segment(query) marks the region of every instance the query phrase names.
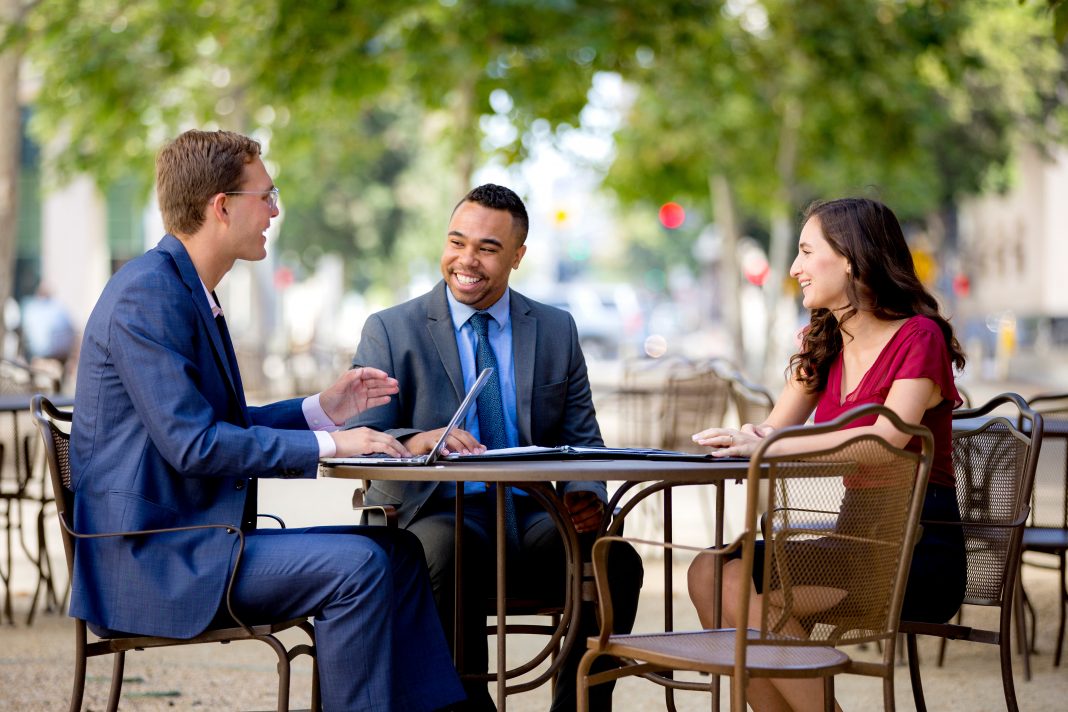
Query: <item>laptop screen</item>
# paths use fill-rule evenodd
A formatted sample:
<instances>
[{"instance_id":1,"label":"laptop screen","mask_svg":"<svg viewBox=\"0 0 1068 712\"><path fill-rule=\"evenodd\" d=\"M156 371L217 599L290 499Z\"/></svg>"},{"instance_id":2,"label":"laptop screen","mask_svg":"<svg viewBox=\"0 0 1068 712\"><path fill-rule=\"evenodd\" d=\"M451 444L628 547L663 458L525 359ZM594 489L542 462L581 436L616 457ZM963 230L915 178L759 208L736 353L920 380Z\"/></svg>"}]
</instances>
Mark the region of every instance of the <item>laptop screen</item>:
<instances>
[{"instance_id":1,"label":"laptop screen","mask_svg":"<svg viewBox=\"0 0 1068 712\"><path fill-rule=\"evenodd\" d=\"M478 395L488 382L493 372L493 368L484 368L455 412L433 448L428 455L426 465L432 464L441 456L443 447L451 432L462 422Z\"/></svg>"},{"instance_id":2,"label":"laptop screen","mask_svg":"<svg viewBox=\"0 0 1068 712\"><path fill-rule=\"evenodd\" d=\"M467 393L447 424L431 451L425 455L406 457L387 457L380 455L324 458L323 462L327 464L340 464L390 466L394 465L413 466L424 466L434 464L441 456L441 450L450 435L463 421L478 395L488 382L493 372L493 368L486 368L480 374Z\"/></svg>"}]
</instances>

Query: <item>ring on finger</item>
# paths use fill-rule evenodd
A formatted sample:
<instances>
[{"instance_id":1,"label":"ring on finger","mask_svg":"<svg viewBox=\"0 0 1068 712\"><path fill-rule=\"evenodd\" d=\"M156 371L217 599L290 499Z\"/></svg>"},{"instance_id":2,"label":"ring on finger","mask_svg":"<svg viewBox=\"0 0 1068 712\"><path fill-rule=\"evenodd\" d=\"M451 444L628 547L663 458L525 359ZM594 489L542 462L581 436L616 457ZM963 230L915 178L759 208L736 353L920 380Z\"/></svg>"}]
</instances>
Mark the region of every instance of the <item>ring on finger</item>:
<instances>
[{"instance_id":1,"label":"ring on finger","mask_svg":"<svg viewBox=\"0 0 1068 712\"><path fill-rule=\"evenodd\" d=\"M733 446L733 442L734 438L733 439L733 434L730 434L729 437L729 446Z\"/></svg>"}]
</instances>

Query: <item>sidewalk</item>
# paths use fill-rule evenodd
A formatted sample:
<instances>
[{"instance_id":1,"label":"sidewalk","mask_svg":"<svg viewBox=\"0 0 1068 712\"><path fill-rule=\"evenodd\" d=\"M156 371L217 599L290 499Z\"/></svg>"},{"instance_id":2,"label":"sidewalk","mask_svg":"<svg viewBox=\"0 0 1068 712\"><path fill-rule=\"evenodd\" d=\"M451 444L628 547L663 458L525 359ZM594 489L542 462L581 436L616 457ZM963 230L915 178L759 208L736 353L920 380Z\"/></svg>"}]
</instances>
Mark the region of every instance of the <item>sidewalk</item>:
<instances>
[{"instance_id":1,"label":"sidewalk","mask_svg":"<svg viewBox=\"0 0 1068 712\"><path fill-rule=\"evenodd\" d=\"M255 641L135 652L127 655L122 711L187 710L220 711L274 709L276 682L273 652ZM28 596L17 598L18 626L0 628L0 710L15 712L50 712L67 708L73 669L73 626L67 617L55 614L39 615L32 628L24 625ZM981 712L1004 710L997 647L957 641L949 644L946 667L939 669L933 663L938 649L936 640L920 641L926 695L930 710ZM1024 582L1039 611L1039 654L1032 657L1033 681L1023 682L1021 657L1013 657L1020 709L1038 712L1064 709L1068 691L1068 662L1059 669L1052 668L1052 653L1056 631L1056 581L1053 572L1027 568ZM836 679L837 698L845 711L882 710L881 680L844 675ZM640 712L665 708L662 688L642 679L631 679L620 682L614 695L616 712ZM662 630L661 575L658 562L649 561L636 630ZM89 662L85 709L101 710L106 702L110 665L101 658ZM540 712L549 708L549 690L547 686L509 698L507 709L517 712ZM308 708L310 687L310 664L295 661L292 686L293 709ZM898 666L895 677L897 710L914 711L906 666ZM684 712L710 709L708 695L682 692L677 697L677 708ZM695 627L695 618L685 593L675 590L678 628ZM988 609L969 609L968 622L996 625ZM519 657L541 643L533 638L510 645L510 656ZM676 581L683 586L685 572L679 569Z\"/></svg>"}]
</instances>

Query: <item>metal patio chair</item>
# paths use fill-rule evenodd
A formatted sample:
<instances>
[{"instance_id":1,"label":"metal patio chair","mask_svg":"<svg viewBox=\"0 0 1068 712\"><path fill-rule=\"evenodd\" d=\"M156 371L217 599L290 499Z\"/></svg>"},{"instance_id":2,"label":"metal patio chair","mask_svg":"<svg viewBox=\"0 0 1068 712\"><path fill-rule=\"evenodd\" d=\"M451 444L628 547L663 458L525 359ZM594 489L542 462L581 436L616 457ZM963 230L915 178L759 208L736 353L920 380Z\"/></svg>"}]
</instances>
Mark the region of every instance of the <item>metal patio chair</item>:
<instances>
[{"instance_id":1,"label":"metal patio chair","mask_svg":"<svg viewBox=\"0 0 1068 712\"><path fill-rule=\"evenodd\" d=\"M593 548L602 624L600 637L588 640L588 651L579 670L579 710L587 709L588 686L635 674L676 689L712 691L719 682L715 676L709 682L673 679L673 671L689 671L731 676L731 710L745 711L747 682L754 678L822 677L826 710L833 709L833 676L843 672L882 677L885 709L893 709L894 649L899 613L933 454L933 437L925 427L907 425L881 404L856 408L827 424L779 429L763 441L750 460L747 478L746 522L743 534L728 546L707 551L663 542L661 546L699 551L699 555L721 557L741 549L744 576L752 576L755 544L762 509L767 512L763 528L766 545L759 623L756 627L612 636L611 576L606 567L607 548L621 537L603 537ZM835 447L802 455L774 456L767 454L772 444L840 429L858 417L883 414L899 431L921 439L921 454L893 446L878 436L860 434ZM881 641L883 653L880 662L855 661L837 646ZM590 664L604 654L621 660L621 668L591 675ZM750 610L749 586L740 586L737 610Z\"/></svg>"},{"instance_id":2,"label":"metal patio chair","mask_svg":"<svg viewBox=\"0 0 1068 712\"><path fill-rule=\"evenodd\" d=\"M1024 559L1022 564L1058 570L1059 596L1059 619L1053 666L1059 667L1062 657L1068 607L1068 568L1065 563L1068 550L1068 393L1038 395L1028 400L1028 404L1044 417L1043 451L1036 472L1029 520L1023 534L1022 547L1024 554L1031 552L1042 556L1042 560ZM1031 614L1030 642L1025 648L1025 656L1035 651L1037 619L1025 591L1021 586L1021 605L1026 606ZM1049 557L1055 558L1055 563L1049 561Z\"/></svg>"},{"instance_id":3,"label":"metal patio chair","mask_svg":"<svg viewBox=\"0 0 1068 712\"><path fill-rule=\"evenodd\" d=\"M131 650L247 640L256 640L268 644L277 655L279 680L277 710L283 712L289 711L290 663L297 655L308 654L313 661L311 706L313 710L320 710L317 668L315 662L314 629L306 617L252 626L243 624L233 612L228 599L235 579L232 573L225 597L232 621L222 627L211 627L193 638L184 639L131 635L121 633L89 641L86 621L75 618L75 674L70 705L71 712L79 712L82 706L88 658L104 655L114 655L107 711L114 712L119 706L126 652ZM56 503L69 576L73 570L75 540L120 536L165 536L169 533L202 529L223 529L236 535L239 541L235 567L236 573L244 546L243 532L230 525L205 525L149 530L95 534L78 533L72 526L73 505L75 494L70 488L69 431L73 413L58 409L43 395L35 395L32 401L32 413L44 445L47 464L56 498ZM291 628L300 628L311 638L311 642L286 648L275 634Z\"/></svg>"},{"instance_id":4,"label":"metal patio chair","mask_svg":"<svg viewBox=\"0 0 1068 712\"><path fill-rule=\"evenodd\" d=\"M980 629L958 623L934 624L902 620L901 631L906 634L911 681L917 712L926 712L916 641L918 634L999 645L1003 687L1008 711L1017 712L1010 643L1014 594L1018 585L1023 537L1042 437L1043 419L1017 393L1005 393L995 397L980 407L954 411L953 463L967 558L967 581L964 604L1000 608L998 630ZM1023 633L1022 621L1018 618L1018 632Z\"/></svg>"}]
</instances>

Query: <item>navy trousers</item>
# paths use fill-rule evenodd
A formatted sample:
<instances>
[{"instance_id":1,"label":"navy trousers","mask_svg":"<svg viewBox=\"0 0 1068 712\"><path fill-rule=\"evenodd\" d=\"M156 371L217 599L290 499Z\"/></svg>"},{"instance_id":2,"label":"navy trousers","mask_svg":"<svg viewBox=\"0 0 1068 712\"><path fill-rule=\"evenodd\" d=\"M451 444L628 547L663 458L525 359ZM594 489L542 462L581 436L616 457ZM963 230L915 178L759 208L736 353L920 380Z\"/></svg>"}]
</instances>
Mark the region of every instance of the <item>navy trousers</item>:
<instances>
[{"instance_id":1,"label":"navy trousers","mask_svg":"<svg viewBox=\"0 0 1068 712\"><path fill-rule=\"evenodd\" d=\"M423 552L417 539L407 532L377 527L344 526L297 529L262 529L246 533L245 547L232 597L236 614L251 623L304 616L314 616L320 685L324 712L421 712L443 708L465 698L437 616L428 580Z\"/></svg>"}]
</instances>

